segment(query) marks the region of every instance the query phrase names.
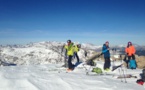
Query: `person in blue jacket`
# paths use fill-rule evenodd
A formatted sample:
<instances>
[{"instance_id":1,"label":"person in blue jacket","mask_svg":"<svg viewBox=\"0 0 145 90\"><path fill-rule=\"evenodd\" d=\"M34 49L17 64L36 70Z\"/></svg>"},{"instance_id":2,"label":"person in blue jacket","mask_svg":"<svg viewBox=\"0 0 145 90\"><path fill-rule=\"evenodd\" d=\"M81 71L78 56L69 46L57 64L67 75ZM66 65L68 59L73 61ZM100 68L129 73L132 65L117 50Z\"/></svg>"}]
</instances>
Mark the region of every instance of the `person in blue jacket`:
<instances>
[{"instance_id":1,"label":"person in blue jacket","mask_svg":"<svg viewBox=\"0 0 145 90\"><path fill-rule=\"evenodd\" d=\"M110 51L108 50L110 50L109 46L109 42L107 41L106 41L102 48L102 52L104 55L104 59L105 61L104 65L104 69L105 71L109 71L110 69L111 64L110 61Z\"/></svg>"}]
</instances>

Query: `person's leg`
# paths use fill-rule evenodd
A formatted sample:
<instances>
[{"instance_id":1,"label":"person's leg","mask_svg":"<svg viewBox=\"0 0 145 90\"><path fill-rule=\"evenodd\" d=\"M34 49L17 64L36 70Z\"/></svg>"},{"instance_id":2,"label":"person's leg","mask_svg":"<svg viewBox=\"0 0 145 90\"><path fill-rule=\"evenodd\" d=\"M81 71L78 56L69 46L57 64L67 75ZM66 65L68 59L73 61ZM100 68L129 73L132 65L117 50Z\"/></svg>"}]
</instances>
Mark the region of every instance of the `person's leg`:
<instances>
[{"instance_id":1,"label":"person's leg","mask_svg":"<svg viewBox=\"0 0 145 90\"><path fill-rule=\"evenodd\" d=\"M131 56L134 61L135 59L135 55L134 54Z\"/></svg>"},{"instance_id":2,"label":"person's leg","mask_svg":"<svg viewBox=\"0 0 145 90\"><path fill-rule=\"evenodd\" d=\"M134 65L135 68L133 69L136 69L137 65L135 58L135 55L133 53L131 57L132 57L132 60L134 60L135 66Z\"/></svg>"},{"instance_id":3,"label":"person's leg","mask_svg":"<svg viewBox=\"0 0 145 90\"><path fill-rule=\"evenodd\" d=\"M107 62L107 67L109 70L111 65L110 61L110 57L106 58L108 59Z\"/></svg>"},{"instance_id":4,"label":"person's leg","mask_svg":"<svg viewBox=\"0 0 145 90\"><path fill-rule=\"evenodd\" d=\"M68 61L68 67L70 70L73 66L72 61L71 63L72 59L72 56L69 56Z\"/></svg>"},{"instance_id":5,"label":"person's leg","mask_svg":"<svg viewBox=\"0 0 145 90\"><path fill-rule=\"evenodd\" d=\"M104 62L104 70L107 69L107 58L103 58L105 59Z\"/></svg>"},{"instance_id":6,"label":"person's leg","mask_svg":"<svg viewBox=\"0 0 145 90\"><path fill-rule=\"evenodd\" d=\"M131 57L132 56L128 56L128 59L126 63L127 64L127 68L129 68L129 64Z\"/></svg>"},{"instance_id":7,"label":"person's leg","mask_svg":"<svg viewBox=\"0 0 145 90\"><path fill-rule=\"evenodd\" d=\"M74 60L76 56L74 51L73 58Z\"/></svg>"},{"instance_id":8,"label":"person's leg","mask_svg":"<svg viewBox=\"0 0 145 90\"><path fill-rule=\"evenodd\" d=\"M76 59L77 57L77 62L79 62L79 58L77 53L75 53Z\"/></svg>"},{"instance_id":9,"label":"person's leg","mask_svg":"<svg viewBox=\"0 0 145 90\"><path fill-rule=\"evenodd\" d=\"M111 64L110 63L110 58L108 56L106 59L106 68L109 69L110 69Z\"/></svg>"}]
</instances>

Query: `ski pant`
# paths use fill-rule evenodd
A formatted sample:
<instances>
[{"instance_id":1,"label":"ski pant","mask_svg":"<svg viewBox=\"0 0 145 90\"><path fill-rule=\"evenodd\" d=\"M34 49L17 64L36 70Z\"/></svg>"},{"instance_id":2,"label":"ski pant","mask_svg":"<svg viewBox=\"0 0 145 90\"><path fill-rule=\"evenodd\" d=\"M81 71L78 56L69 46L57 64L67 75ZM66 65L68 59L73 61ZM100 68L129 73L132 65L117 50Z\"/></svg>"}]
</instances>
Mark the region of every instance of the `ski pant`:
<instances>
[{"instance_id":1,"label":"ski pant","mask_svg":"<svg viewBox=\"0 0 145 90\"><path fill-rule=\"evenodd\" d=\"M128 60L131 60L131 57L134 61L135 59L135 55L133 54L130 56L128 56Z\"/></svg>"},{"instance_id":2,"label":"ski pant","mask_svg":"<svg viewBox=\"0 0 145 90\"><path fill-rule=\"evenodd\" d=\"M109 70L111 65L110 61L110 57L105 57L104 60L105 58L104 69L104 70L108 68Z\"/></svg>"},{"instance_id":3,"label":"ski pant","mask_svg":"<svg viewBox=\"0 0 145 90\"><path fill-rule=\"evenodd\" d=\"M74 59L76 57L77 58L77 62L79 62L79 58L77 52L74 53Z\"/></svg>"},{"instance_id":4,"label":"ski pant","mask_svg":"<svg viewBox=\"0 0 145 90\"><path fill-rule=\"evenodd\" d=\"M68 68L71 69L75 66L72 64L72 57L74 57L70 55L69 57L68 55Z\"/></svg>"}]
</instances>

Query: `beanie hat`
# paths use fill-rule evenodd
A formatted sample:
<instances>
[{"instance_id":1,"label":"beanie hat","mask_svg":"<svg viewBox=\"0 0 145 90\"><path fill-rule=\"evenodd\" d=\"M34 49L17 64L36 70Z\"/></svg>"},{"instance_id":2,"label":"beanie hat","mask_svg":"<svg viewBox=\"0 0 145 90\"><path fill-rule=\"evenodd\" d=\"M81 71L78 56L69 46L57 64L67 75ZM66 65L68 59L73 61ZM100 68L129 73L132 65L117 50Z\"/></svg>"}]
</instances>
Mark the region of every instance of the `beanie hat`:
<instances>
[{"instance_id":1,"label":"beanie hat","mask_svg":"<svg viewBox=\"0 0 145 90\"><path fill-rule=\"evenodd\" d=\"M107 43L109 43L109 41L104 42Z\"/></svg>"},{"instance_id":2,"label":"beanie hat","mask_svg":"<svg viewBox=\"0 0 145 90\"><path fill-rule=\"evenodd\" d=\"M71 43L71 40L67 40L67 43Z\"/></svg>"},{"instance_id":3,"label":"beanie hat","mask_svg":"<svg viewBox=\"0 0 145 90\"><path fill-rule=\"evenodd\" d=\"M129 46L129 44L132 45L132 42L129 41L128 44Z\"/></svg>"}]
</instances>

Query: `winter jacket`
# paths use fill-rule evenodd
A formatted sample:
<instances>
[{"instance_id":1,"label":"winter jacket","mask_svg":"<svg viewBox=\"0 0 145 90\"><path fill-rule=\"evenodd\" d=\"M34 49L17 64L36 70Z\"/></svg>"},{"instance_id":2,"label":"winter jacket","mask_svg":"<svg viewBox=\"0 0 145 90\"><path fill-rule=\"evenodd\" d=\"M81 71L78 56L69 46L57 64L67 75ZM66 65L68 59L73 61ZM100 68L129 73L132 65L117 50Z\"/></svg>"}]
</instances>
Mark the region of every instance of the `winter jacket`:
<instances>
[{"instance_id":1,"label":"winter jacket","mask_svg":"<svg viewBox=\"0 0 145 90\"><path fill-rule=\"evenodd\" d=\"M69 47L67 44L65 47L65 48L67 51L67 55L69 56L73 56L74 52L74 48L73 43L70 43Z\"/></svg>"},{"instance_id":2,"label":"winter jacket","mask_svg":"<svg viewBox=\"0 0 145 90\"><path fill-rule=\"evenodd\" d=\"M127 56L132 56L133 53L134 55L136 51L133 45L132 46L126 47L125 52L129 55Z\"/></svg>"},{"instance_id":3,"label":"winter jacket","mask_svg":"<svg viewBox=\"0 0 145 90\"><path fill-rule=\"evenodd\" d=\"M110 57L110 53L108 49L109 47L104 44L102 48L102 52L104 55L104 57Z\"/></svg>"}]
</instances>

